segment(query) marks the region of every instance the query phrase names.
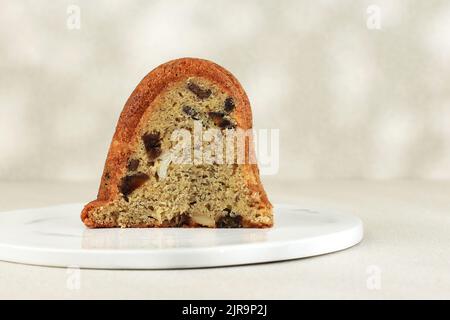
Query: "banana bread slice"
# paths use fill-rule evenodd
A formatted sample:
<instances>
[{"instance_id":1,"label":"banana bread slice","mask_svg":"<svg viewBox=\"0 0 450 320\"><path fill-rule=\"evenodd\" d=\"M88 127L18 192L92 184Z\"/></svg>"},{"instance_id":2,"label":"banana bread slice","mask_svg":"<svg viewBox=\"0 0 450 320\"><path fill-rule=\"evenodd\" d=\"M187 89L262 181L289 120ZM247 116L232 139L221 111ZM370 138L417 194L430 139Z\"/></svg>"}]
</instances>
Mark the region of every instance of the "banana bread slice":
<instances>
[{"instance_id":1,"label":"banana bread slice","mask_svg":"<svg viewBox=\"0 0 450 320\"><path fill-rule=\"evenodd\" d=\"M129 98L120 116L110 147L103 173L97 199L87 204L80 215L86 226L92 228L115 227L164 227L259 228L271 227L273 223L272 208L260 181L257 165L251 161L254 151L251 131L252 119L249 101L242 87L230 72L210 61L191 58L182 58L161 65L149 73L139 84ZM232 136L237 132L244 133L244 148L238 147L238 135ZM226 149L227 145L224 141L232 141L232 148ZM239 162L239 153L245 153Z\"/></svg>"}]
</instances>

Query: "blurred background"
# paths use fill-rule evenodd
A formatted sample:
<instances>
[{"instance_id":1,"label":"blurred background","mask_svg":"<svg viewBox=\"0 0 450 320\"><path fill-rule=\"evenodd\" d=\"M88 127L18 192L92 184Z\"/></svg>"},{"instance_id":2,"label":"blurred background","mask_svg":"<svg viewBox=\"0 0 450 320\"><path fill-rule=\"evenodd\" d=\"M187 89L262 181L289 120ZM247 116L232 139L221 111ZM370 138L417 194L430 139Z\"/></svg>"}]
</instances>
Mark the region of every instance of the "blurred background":
<instances>
[{"instance_id":1,"label":"blurred background","mask_svg":"<svg viewBox=\"0 0 450 320\"><path fill-rule=\"evenodd\" d=\"M171 59L188 56L210 59L232 71L245 88L252 103L255 128L280 128L280 168L278 174L269 178L284 180L315 179L450 179L450 1L388 0L356 1L235 1L227 0L195 1L48 1L22 1L2 0L0 12L0 180L48 180L95 181L99 178L120 111L135 86L153 68Z\"/></svg>"}]
</instances>

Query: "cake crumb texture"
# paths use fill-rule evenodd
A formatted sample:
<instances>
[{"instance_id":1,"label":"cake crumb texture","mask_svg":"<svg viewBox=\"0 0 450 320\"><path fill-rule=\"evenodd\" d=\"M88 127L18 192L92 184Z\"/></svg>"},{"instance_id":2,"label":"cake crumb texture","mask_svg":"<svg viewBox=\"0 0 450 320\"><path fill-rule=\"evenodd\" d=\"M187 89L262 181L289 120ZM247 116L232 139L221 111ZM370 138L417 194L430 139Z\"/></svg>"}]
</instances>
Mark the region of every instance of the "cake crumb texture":
<instances>
[{"instance_id":1,"label":"cake crumb texture","mask_svg":"<svg viewBox=\"0 0 450 320\"><path fill-rule=\"evenodd\" d=\"M180 163L173 161L173 151L177 142L173 140L173 133L178 130L191 133L196 130L195 125L200 126L203 132L207 130L224 134L236 129L247 130L252 128L251 110L247 96L238 81L225 69L209 61L191 58L183 58L166 63L156 68L145 77L130 96L120 116L107 158L97 198L84 207L81 217L86 226L92 228L113 227L189 227L232 228L252 227L257 228L271 227L273 223L272 207L260 181L257 165L250 163L218 163L202 158L202 163L195 163L192 157L196 150L207 150L211 141L193 142L184 162ZM247 156L254 150L251 142L246 150ZM212 149L211 156L215 156L224 150Z\"/></svg>"}]
</instances>

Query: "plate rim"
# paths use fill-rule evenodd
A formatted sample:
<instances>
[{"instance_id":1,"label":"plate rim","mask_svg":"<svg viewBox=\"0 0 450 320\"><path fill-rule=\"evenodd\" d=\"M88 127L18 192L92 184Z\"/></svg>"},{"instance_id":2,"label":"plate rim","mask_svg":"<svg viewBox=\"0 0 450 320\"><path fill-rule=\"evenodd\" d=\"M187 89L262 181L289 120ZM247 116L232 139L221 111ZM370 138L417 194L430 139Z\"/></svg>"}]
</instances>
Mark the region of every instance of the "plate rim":
<instances>
[{"instance_id":1,"label":"plate rim","mask_svg":"<svg viewBox=\"0 0 450 320\"><path fill-rule=\"evenodd\" d=\"M146 248L132 249L112 249L98 248L86 249L80 248L76 249L72 248L66 249L62 248L19 246L21 245L0 243L0 260L5 261L33 265L59 267L66 267L77 263L66 263L44 262L43 260L54 260L62 257L66 260L68 255L72 255L74 259L86 256L90 260L96 256L103 259L109 257L131 256L150 259L154 256L159 256L167 260L170 255L177 256L184 256L188 254L197 258L210 255L216 258L221 255L232 253L242 255L245 251L249 252L265 250L278 251L282 252L271 256L285 255L285 258L271 258L266 256L259 259L253 258L246 262L240 257L231 258L229 263L220 262L214 263L182 263L178 262L169 265L156 261L145 265L121 263L112 266L111 263L79 263L79 268L97 269L177 269L234 266L300 259L341 251L354 246L361 242L364 236L364 229L362 220L353 214L337 212L333 210L312 208L306 208L299 205L288 203L279 203L274 205L274 208L305 210L314 212L339 216L353 219L353 226L347 229L307 238L281 241L227 244L216 246L208 246L193 248L182 248L150 249ZM288 247L300 247L314 240L321 241L325 238L335 238L341 236L345 238L344 244L328 249L315 250L313 254L287 253ZM24 214L41 210L78 206L83 207L82 203L68 203L52 206L13 210L0 212L0 221L4 219L3 213L20 213ZM35 257L39 254L51 255L55 258L40 259ZM21 254L27 257L21 259L17 257ZM270 231L270 229L260 229L264 231ZM6 257L12 255L15 259ZM29 258L34 255L34 259Z\"/></svg>"}]
</instances>

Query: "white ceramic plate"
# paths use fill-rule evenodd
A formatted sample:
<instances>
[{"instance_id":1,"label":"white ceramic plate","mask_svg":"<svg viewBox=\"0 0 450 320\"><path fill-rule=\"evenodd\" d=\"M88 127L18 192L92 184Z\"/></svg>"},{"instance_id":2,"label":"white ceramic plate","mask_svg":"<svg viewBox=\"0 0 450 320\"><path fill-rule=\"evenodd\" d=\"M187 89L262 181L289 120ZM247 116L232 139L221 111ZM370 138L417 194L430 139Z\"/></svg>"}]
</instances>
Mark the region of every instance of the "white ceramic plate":
<instances>
[{"instance_id":1,"label":"white ceramic plate","mask_svg":"<svg viewBox=\"0 0 450 320\"><path fill-rule=\"evenodd\" d=\"M275 205L275 226L270 229L186 229L166 228L144 229L87 229L80 220L81 204L69 204L60 206L0 213L0 260L29 264L49 266L112 269L163 269L208 267L247 264L285 260L306 257L328 253L348 248L360 242L363 236L363 228L361 220L354 216L304 209L298 206L282 205Z\"/></svg>"}]
</instances>

